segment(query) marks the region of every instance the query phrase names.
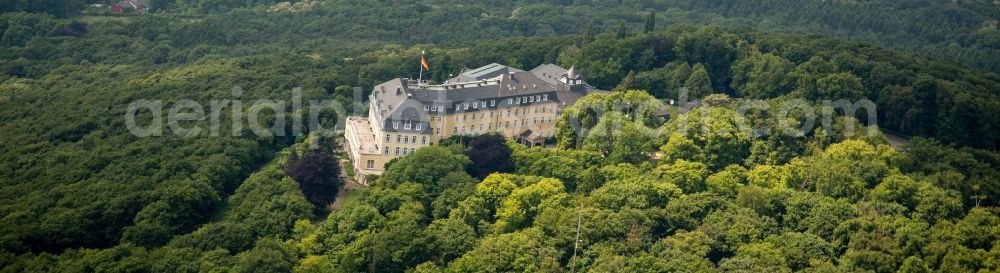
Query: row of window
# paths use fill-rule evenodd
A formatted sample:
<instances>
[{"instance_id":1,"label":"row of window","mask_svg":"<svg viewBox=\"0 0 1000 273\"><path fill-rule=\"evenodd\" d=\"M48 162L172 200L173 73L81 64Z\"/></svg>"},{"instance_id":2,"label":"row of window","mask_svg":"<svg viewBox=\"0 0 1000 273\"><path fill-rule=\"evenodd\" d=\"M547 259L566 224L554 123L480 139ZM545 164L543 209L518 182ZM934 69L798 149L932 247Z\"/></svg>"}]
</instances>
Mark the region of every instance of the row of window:
<instances>
[{"instance_id":1,"label":"row of window","mask_svg":"<svg viewBox=\"0 0 1000 273\"><path fill-rule=\"evenodd\" d=\"M412 129L418 131L422 130L423 124L419 123L413 124L414 123L408 121L403 124L404 130L410 130ZM400 122L396 121L394 121L392 126L394 130L398 130L399 128Z\"/></svg>"},{"instance_id":2,"label":"row of window","mask_svg":"<svg viewBox=\"0 0 1000 273\"><path fill-rule=\"evenodd\" d=\"M515 104L528 103L538 101L548 101L548 94L544 94L542 95L526 96L515 98L508 98L508 104Z\"/></svg>"},{"instance_id":3,"label":"row of window","mask_svg":"<svg viewBox=\"0 0 1000 273\"><path fill-rule=\"evenodd\" d=\"M549 123L553 122L553 118L537 118L530 120L525 119L519 120L514 120L513 128L517 128L521 126L529 126L538 124ZM477 125L465 126L461 127L461 133L468 133L483 132L484 124L479 124L477 129ZM512 128L510 120L505 122L498 124L497 130L498 129ZM493 129L492 124L485 124L485 131L492 131ZM453 127L453 134L459 134L459 127L455 126L457 127ZM440 131L438 128L438 134Z\"/></svg>"},{"instance_id":4,"label":"row of window","mask_svg":"<svg viewBox=\"0 0 1000 273\"><path fill-rule=\"evenodd\" d=\"M508 98L508 105L514 105L524 103L529 103L537 101L548 101L548 94L542 94L540 95L525 96L513 98ZM473 109L484 108L488 107L486 101L477 101L473 102L457 103L454 106L456 110L467 110L471 108ZM424 105L424 111L432 112L445 111L444 106L434 105ZM496 107L496 100L489 100L489 107Z\"/></svg>"},{"instance_id":5,"label":"row of window","mask_svg":"<svg viewBox=\"0 0 1000 273\"><path fill-rule=\"evenodd\" d=\"M395 154L396 156L407 155L407 154L415 152L416 148L396 147L395 148ZM384 154L385 155L389 155L390 148L386 146L383 150Z\"/></svg>"},{"instance_id":6,"label":"row of window","mask_svg":"<svg viewBox=\"0 0 1000 273\"><path fill-rule=\"evenodd\" d=\"M537 108L533 107L531 108L527 108L522 111L519 107L513 110L513 115L529 114L544 113L548 112L548 107L539 107ZM491 110L490 112L477 114L478 113L471 113L471 119L474 120L478 118L481 119L493 118L494 114ZM430 121L439 122L443 121L443 116L436 116L430 117ZM462 121L469 120L469 114L463 114L459 120L456 116L456 121ZM509 110L505 110L505 116L512 116L512 111L508 109ZM418 123L418 130L421 128Z\"/></svg>"},{"instance_id":7,"label":"row of window","mask_svg":"<svg viewBox=\"0 0 1000 273\"><path fill-rule=\"evenodd\" d=\"M396 143L407 143L416 144L417 138L417 136L397 135L396 136ZM392 134L386 134L385 141L386 143L390 143L392 138ZM419 144L426 145L427 143L427 136L422 136L421 139L421 143Z\"/></svg>"}]
</instances>

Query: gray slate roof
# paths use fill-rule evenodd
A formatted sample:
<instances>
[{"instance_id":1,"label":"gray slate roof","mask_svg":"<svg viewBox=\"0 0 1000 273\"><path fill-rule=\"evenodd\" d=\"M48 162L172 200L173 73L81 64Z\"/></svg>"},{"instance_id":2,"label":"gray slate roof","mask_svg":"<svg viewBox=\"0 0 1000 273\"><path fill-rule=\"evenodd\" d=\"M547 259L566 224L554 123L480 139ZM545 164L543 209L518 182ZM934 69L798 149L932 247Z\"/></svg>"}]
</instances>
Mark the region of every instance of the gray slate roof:
<instances>
[{"instance_id":1,"label":"gray slate roof","mask_svg":"<svg viewBox=\"0 0 1000 273\"><path fill-rule=\"evenodd\" d=\"M556 65L552 64L543 64L531 70L531 72L538 76L541 79L547 82L552 85L557 85L562 75L567 74L567 70Z\"/></svg>"},{"instance_id":2,"label":"gray slate roof","mask_svg":"<svg viewBox=\"0 0 1000 273\"><path fill-rule=\"evenodd\" d=\"M497 77L497 76L511 72L524 72L521 70L496 63L492 63L481 67L473 69L463 69L461 73L457 76L448 80L448 82L464 82L475 81Z\"/></svg>"}]
</instances>

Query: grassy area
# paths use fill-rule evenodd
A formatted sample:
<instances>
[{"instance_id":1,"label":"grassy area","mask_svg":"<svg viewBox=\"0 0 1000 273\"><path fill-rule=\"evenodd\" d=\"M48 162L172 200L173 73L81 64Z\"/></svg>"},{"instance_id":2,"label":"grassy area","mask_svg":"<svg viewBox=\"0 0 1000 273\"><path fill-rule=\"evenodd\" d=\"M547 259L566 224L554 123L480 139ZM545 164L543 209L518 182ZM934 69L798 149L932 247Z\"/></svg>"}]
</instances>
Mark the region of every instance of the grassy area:
<instances>
[{"instance_id":1,"label":"grassy area","mask_svg":"<svg viewBox=\"0 0 1000 273\"><path fill-rule=\"evenodd\" d=\"M343 195L338 197L338 199L330 206L316 210L314 217L311 221L313 225L319 225L328 218L331 213L341 209L345 206L352 204L358 201L367 189L368 188L354 188L344 185L348 188L343 189Z\"/></svg>"},{"instance_id":2,"label":"grassy area","mask_svg":"<svg viewBox=\"0 0 1000 273\"><path fill-rule=\"evenodd\" d=\"M73 20L88 24L103 22L116 21L128 21L131 16L127 15L83 15L72 18Z\"/></svg>"},{"instance_id":3,"label":"grassy area","mask_svg":"<svg viewBox=\"0 0 1000 273\"><path fill-rule=\"evenodd\" d=\"M666 109L669 114L671 119L678 117L679 108L676 106L670 105L666 105Z\"/></svg>"},{"instance_id":4,"label":"grassy area","mask_svg":"<svg viewBox=\"0 0 1000 273\"><path fill-rule=\"evenodd\" d=\"M349 188L345 190L344 195L341 197L342 199L340 206L343 207L353 203L359 200L362 195L368 188Z\"/></svg>"},{"instance_id":5,"label":"grassy area","mask_svg":"<svg viewBox=\"0 0 1000 273\"><path fill-rule=\"evenodd\" d=\"M343 166L347 181L344 181L349 183L354 181L355 174L355 170L351 161L352 160L343 160Z\"/></svg>"}]
</instances>

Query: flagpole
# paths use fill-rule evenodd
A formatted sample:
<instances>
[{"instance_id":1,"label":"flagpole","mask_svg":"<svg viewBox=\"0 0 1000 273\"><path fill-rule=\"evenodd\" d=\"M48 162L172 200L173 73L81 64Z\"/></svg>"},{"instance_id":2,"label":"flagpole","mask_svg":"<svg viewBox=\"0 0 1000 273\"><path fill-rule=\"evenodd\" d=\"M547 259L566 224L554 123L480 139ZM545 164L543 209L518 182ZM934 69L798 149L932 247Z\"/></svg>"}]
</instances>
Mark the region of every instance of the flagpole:
<instances>
[{"instance_id":1,"label":"flagpole","mask_svg":"<svg viewBox=\"0 0 1000 273\"><path fill-rule=\"evenodd\" d=\"M418 65L420 66L420 70L418 78L418 86L422 81L423 63L422 64L424 57L425 59L425 51L422 50L421 55L421 61Z\"/></svg>"}]
</instances>

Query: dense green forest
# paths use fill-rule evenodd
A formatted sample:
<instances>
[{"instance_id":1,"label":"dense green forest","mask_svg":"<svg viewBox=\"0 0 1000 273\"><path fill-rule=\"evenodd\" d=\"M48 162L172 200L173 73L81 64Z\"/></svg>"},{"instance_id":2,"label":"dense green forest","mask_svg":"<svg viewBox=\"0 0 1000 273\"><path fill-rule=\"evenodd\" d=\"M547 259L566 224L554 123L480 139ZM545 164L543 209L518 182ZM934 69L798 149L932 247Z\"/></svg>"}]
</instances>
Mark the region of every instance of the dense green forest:
<instances>
[{"instance_id":1,"label":"dense green forest","mask_svg":"<svg viewBox=\"0 0 1000 273\"><path fill-rule=\"evenodd\" d=\"M222 17L213 22L204 22L213 26L201 28L204 32L184 32L193 39L173 40L238 44L318 34L330 37L393 41L406 44L456 42L503 36L548 36L585 33L589 27L599 31L615 29L622 23L637 27L644 24L646 12L655 11L659 22L669 24L722 25L810 35L817 34L855 39L994 71L1000 71L1000 5L990 0L951 1L947 0L869 0L863 1L709 0L603 1L599 0L503 1L488 1L473 3L449 0L423 1L329 1L307 0L286 2L274 0L246 1L224 0L148 0L151 13L163 12L204 19L203 14L240 13L249 7L259 13L268 13L267 17L249 17L245 20L227 20ZM87 4L114 2L105 0L62 0L40 1L0 0L0 11L46 12L59 17L72 17L91 10L84 9ZM26 30L18 29L5 35L22 36Z\"/></svg>"},{"instance_id":2,"label":"dense green forest","mask_svg":"<svg viewBox=\"0 0 1000 273\"><path fill-rule=\"evenodd\" d=\"M489 1L475 4L446 1L305 1L282 5L269 1L149 1L162 14L92 15L80 12L93 1L13 1L0 1L0 179L0 272L511 272L534 271L746 272L755 271L991 272L1000 270L1000 248L994 248L1000 233L1000 120L1000 61L997 4L987 1L590 1ZM181 101L290 99L293 88L301 87L303 100L333 99L352 106L354 85L369 91L372 85L394 77L415 77L419 51L428 50L431 79L439 82L461 69L496 62L526 69L548 62L581 68L591 84L616 93L583 98L579 104L608 109L601 115L575 108L566 109L554 149L524 147L492 135L425 148L395 162L361 198L326 217L322 209L332 189L322 187L333 170L302 174L332 160L333 139L308 134L261 137L223 113L219 136L185 136L166 130L160 137L137 137L128 131L123 116L135 100ZM778 103L802 98L821 107L826 99L869 99L878 105L877 125L888 132L916 137L899 150L890 148L879 136L845 136L846 126L865 127L868 119L839 116L831 130L820 128L790 136L773 131L754 136L734 131L737 122L765 125L802 122L803 112L785 120L772 110L736 115L736 106L752 98ZM705 97L706 107L664 122L630 107L651 99L676 99L683 88L693 99ZM588 133L576 134L567 124L582 119ZM293 119L265 111L262 120ZM183 124L209 129L207 119ZM141 121L153 120L152 113L142 112ZM712 128L709 135L689 128ZM327 112L328 121L344 118ZM579 223L580 245L574 248Z\"/></svg>"}]
</instances>

